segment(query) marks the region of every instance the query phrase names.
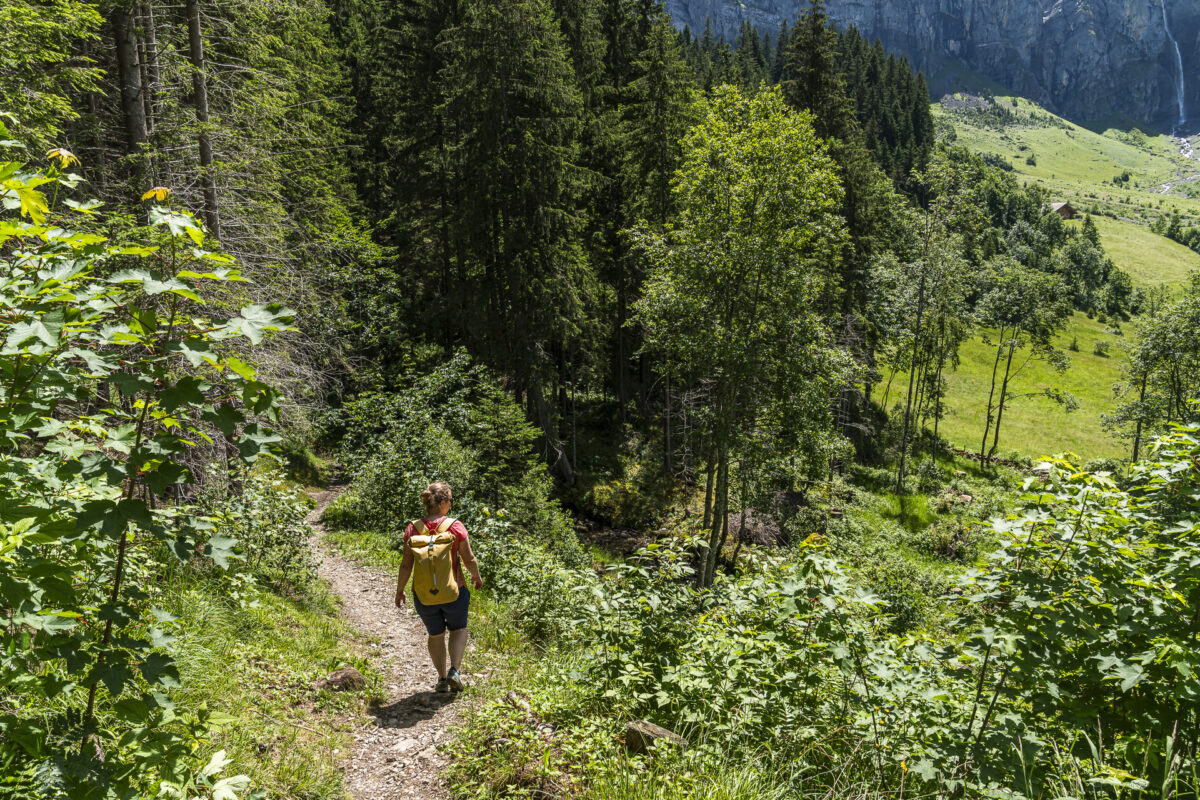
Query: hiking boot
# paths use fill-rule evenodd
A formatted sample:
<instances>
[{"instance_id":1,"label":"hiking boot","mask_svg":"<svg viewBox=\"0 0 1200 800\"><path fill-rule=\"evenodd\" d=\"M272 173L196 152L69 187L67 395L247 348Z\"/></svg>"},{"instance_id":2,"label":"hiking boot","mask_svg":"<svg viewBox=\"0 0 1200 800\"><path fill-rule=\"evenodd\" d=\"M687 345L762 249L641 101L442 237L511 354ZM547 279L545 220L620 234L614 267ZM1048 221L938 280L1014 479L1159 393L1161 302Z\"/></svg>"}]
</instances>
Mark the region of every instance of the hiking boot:
<instances>
[{"instance_id":1,"label":"hiking boot","mask_svg":"<svg viewBox=\"0 0 1200 800\"><path fill-rule=\"evenodd\" d=\"M455 692L463 691L465 687L465 682L461 675L457 669L451 668L448 673L447 678L451 690Z\"/></svg>"},{"instance_id":2,"label":"hiking boot","mask_svg":"<svg viewBox=\"0 0 1200 800\"><path fill-rule=\"evenodd\" d=\"M435 692L439 694L445 694L451 692L451 684L447 678L440 678L435 687Z\"/></svg>"}]
</instances>

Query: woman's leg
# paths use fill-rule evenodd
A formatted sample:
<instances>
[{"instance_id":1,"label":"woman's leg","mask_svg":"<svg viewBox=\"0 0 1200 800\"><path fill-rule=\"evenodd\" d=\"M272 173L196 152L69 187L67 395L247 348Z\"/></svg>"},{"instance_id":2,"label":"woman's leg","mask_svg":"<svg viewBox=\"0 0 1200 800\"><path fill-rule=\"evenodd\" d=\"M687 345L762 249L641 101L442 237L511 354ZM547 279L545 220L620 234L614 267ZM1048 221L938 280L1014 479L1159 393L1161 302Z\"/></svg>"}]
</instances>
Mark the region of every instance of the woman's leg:
<instances>
[{"instance_id":1,"label":"woman's leg","mask_svg":"<svg viewBox=\"0 0 1200 800\"><path fill-rule=\"evenodd\" d=\"M470 591L463 585L456 601L447 606L446 621L449 632L449 652L451 667L456 671L461 668L467 641L467 629L470 599Z\"/></svg>"},{"instance_id":2,"label":"woman's leg","mask_svg":"<svg viewBox=\"0 0 1200 800\"><path fill-rule=\"evenodd\" d=\"M465 651L467 640L467 628L463 628L449 631L449 651L450 665L456 670L460 670Z\"/></svg>"},{"instance_id":3,"label":"woman's leg","mask_svg":"<svg viewBox=\"0 0 1200 800\"><path fill-rule=\"evenodd\" d=\"M440 678L445 678L448 670L447 665L447 656L446 635L443 633L435 636L431 634L428 638L428 648L431 658ZM451 631L451 649L453 649L454 636L459 631ZM463 640L465 645L465 629L463 632L464 636Z\"/></svg>"}]
</instances>

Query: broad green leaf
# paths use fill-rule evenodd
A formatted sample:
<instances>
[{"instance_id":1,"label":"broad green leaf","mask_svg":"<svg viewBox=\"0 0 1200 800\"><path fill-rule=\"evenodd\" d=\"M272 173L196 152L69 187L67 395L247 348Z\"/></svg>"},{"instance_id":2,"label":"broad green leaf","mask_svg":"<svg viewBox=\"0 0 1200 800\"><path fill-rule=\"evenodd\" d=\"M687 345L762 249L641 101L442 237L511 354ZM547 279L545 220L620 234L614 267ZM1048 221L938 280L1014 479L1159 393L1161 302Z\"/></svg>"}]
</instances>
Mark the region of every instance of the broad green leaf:
<instances>
[{"instance_id":1,"label":"broad green leaf","mask_svg":"<svg viewBox=\"0 0 1200 800\"><path fill-rule=\"evenodd\" d=\"M250 778L244 775L240 775L220 780L214 785L212 795L212 800L238 800L239 795L250 787L251 783Z\"/></svg>"},{"instance_id":2,"label":"broad green leaf","mask_svg":"<svg viewBox=\"0 0 1200 800\"><path fill-rule=\"evenodd\" d=\"M247 380L254 380L257 376L255 369L239 359L231 357L225 362L227 366L238 375Z\"/></svg>"},{"instance_id":3,"label":"broad green leaf","mask_svg":"<svg viewBox=\"0 0 1200 800\"><path fill-rule=\"evenodd\" d=\"M204 777L214 777L225 769L232 761L227 756L225 750L221 750L213 755L206 766L202 769L200 774Z\"/></svg>"},{"instance_id":4,"label":"broad green leaf","mask_svg":"<svg viewBox=\"0 0 1200 800\"><path fill-rule=\"evenodd\" d=\"M194 376L183 377L173 385L159 390L159 401L163 409L169 412L174 412L182 406L187 405L203 405L206 400L205 394L211 386L200 377Z\"/></svg>"},{"instance_id":5,"label":"broad green leaf","mask_svg":"<svg viewBox=\"0 0 1200 800\"><path fill-rule=\"evenodd\" d=\"M242 308L239 316L230 320L228 324L230 328L238 331L254 344L262 343L264 332L275 332L295 330L290 324L295 315L291 309L278 305L253 305Z\"/></svg>"}]
</instances>

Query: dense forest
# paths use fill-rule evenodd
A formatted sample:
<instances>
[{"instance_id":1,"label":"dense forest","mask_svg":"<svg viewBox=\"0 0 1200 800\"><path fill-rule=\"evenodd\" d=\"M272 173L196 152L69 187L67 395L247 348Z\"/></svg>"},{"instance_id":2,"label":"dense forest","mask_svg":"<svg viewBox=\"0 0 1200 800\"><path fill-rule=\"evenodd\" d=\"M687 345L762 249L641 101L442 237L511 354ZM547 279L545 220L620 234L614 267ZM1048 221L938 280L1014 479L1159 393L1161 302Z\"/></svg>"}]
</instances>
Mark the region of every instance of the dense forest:
<instances>
[{"instance_id":1,"label":"dense forest","mask_svg":"<svg viewBox=\"0 0 1200 800\"><path fill-rule=\"evenodd\" d=\"M346 798L357 719L388 704L390 673L353 631L317 567L322 560L396 572L398 541L428 482L449 481L486 576L469 657L487 677L452 734L446 784L455 797L669 798L900 797L1195 797L1198 789L1200 583L1196 484L1200 477L1200 275L1175 291L1146 291L1111 261L1091 218L1068 225L1045 190L938 134L924 77L855 30L834 30L818 0L777 32L744 27L735 43L674 27L657 0L335 0L331 2L0 0L0 485L0 798ZM1005 412L1036 395L1061 409L1045 426L1068 425L1077 399L1027 377L1032 365L1073 368L1060 337L1075 313L1131 325L1118 409L1103 424L1130 449L1125 461L1010 451ZM989 369L971 410L948 408L947 387L967 342L985 347ZM351 665L367 677L362 698L312 679ZM949 413L973 414L973 441L948 442L938 428ZM632 748L629 721L669 727L659 745ZM1196 247L1177 219L1158 224L1169 237ZM324 533L304 522L319 488Z\"/></svg>"}]
</instances>

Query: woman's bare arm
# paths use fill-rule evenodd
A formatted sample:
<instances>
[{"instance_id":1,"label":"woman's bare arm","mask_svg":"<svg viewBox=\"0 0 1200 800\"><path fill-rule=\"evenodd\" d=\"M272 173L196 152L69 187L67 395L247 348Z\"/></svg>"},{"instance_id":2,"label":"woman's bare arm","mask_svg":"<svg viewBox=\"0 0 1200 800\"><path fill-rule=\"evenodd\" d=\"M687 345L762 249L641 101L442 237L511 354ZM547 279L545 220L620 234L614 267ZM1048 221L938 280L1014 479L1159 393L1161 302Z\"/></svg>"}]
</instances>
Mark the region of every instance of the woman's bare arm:
<instances>
[{"instance_id":1,"label":"woman's bare arm","mask_svg":"<svg viewBox=\"0 0 1200 800\"><path fill-rule=\"evenodd\" d=\"M473 579L474 588L478 589L482 587L483 583L479 568L478 562L471 548L469 539L461 542L460 551L462 561L470 573Z\"/></svg>"},{"instance_id":2,"label":"woman's bare arm","mask_svg":"<svg viewBox=\"0 0 1200 800\"><path fill-rule=\"evenodd\" d=\"M398 584L396 593L395 602L397 607L403 607L406 601L405 589L413 567L414 557L409 547L407 542L405 542L402 561L398 574Z\"/></svg>"}]
</instances>

